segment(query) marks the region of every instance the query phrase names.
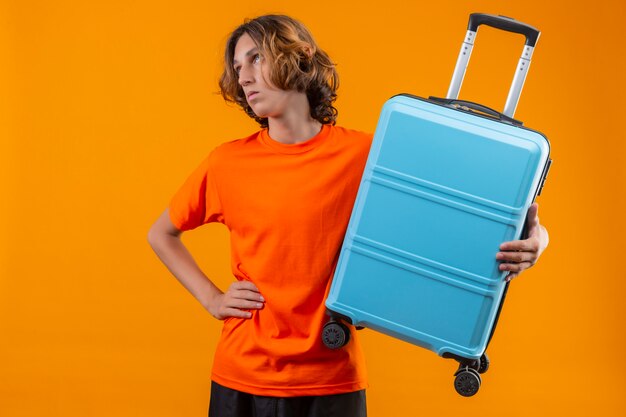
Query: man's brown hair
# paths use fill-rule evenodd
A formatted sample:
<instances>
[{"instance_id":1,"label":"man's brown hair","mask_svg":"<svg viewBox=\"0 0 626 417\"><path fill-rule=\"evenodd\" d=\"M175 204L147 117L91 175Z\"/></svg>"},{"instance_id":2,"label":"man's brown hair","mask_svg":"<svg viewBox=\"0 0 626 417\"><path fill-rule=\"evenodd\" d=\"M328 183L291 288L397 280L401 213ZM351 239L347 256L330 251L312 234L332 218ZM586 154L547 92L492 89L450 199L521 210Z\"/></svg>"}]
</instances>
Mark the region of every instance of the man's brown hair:
<instances>
[{"instance_id":1,"label":"man's brown hair","mask_svg":"<svg viewBox=\"0 0 626 417\"><path fill-rule=\"evenodd\" d=\"M337 97L338 77L334 64L326 53L318 47L311 34L303 24L293 18L282 15L266 15L247 20L230 34L226 44L224 62L224 69L219 82L221 93L225 100L237 104L263 127L268 127L268 120L257 116L247 102L244 92L238 81L238 75L235 71L233 62L235 47L240 37L245 33L251 37L258 47L262 56L269 66L269 82L281 90L293 90L306 93L310 107L310 116L323 124L335 124L338 111L332 106Z\"/></svg>"}]
</instances>

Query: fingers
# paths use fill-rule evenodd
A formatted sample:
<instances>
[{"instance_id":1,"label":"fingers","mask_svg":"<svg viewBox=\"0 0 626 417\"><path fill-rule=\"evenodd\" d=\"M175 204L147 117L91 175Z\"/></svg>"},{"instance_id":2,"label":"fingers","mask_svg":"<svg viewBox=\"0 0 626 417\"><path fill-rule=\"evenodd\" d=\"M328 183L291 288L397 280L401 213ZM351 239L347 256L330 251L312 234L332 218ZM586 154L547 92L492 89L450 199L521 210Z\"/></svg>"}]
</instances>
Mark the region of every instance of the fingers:
<instances>
[{"instance_id":1,"label":"fingers","mask_svg":"<svg viewBox=\"0 0 626 417\"><path fill-rule=\"evenodd\" d=\"M505 242L500 245L500 251L514 251L537 252L539 249L539 242L537 238L533 237L523 240L517 240L513 241Z\"/></svg>"},{"instance_id":2,"label":"fingers","mask_svg":"<svg viewBox=\"0 0 626 417\"><path fill-rule=\"evenodd\" d=\"M502 262L499 266L499 271L509 271L505 279L507 282L519 275L523 271L533 266L537 261L539 254L537 251L505 251L496 253L496 259ZM514 243L513 241L508 243Z\"/></svg>"},{"instance_id":3,"label":"fingers","mask_svg":"<svg viewBox=\"0 0 626 417\"><path fill-rule=\"evenodd\" d=\"M251 281L235 281L222 296L219 308L215 317L222 320L228 317L234 317L248 319L252 317L251 310L261 310L264 306L265 299L259 292L258 288Z\"/></svg>"},{"instance_id":4,"label":"fingers","mask_svg":"<svg viewBox=\"0 0 626 417\"><path fill-rule=\"evenodd\" d=\"M539 225L538 208L538 203L533 203L530 207L527 213L526 223L527 227L527 236L532 238L535 234Z\"/></svg>"},{"instance_id":5,"label":"fingers","mask_svg":"<svg viewBox=\"0 0 626 417\"><path fill-rule=\"evenodd\" d=\"M527 213L527 223L528 237L527 239L505 242L500 245L500 251L496 255L496 259L502 263L498 266L500 271L508 271L505 281L509 281L516 277L523 271L533 266L537 261L546 244L541 242L547 240L543 235L543 227L539 224L538 209L538 203L533 203L530 207Z\"/></svg>"},{"instance_id":6,"label":"fingers","mask_svg":"<svg viewBox=\"0 0 626 417\"><path fill-rule=\"evenodd\" d=\"M510 282L511 280L519 275L519 273L515 273L511 272L509 273L508 273L505 279L506 282Z\"/></svg>"},{"instance_id":7,"label":"fingers","mask_svg":"<svg viewBox=\"0 0 626 417\"><path fill-rule=\"evenodd\" d=\"M500 246L501 251L496 254L496 260L500 261L499 270L509 272L505 279L507 282L519 275L522 271L531 267L535 264L538 258L538 253L539 247L537 239L531 238L525 240L506 242Z\"/></svg>"},{"instance_id":8,"label":"fingers","mask_svg":"<svg viewBox=\"0 0 626 417\"><path fill-rule=\"evenodd\" d=\"M264 297L260 294L258 289L252 282L246 281L237 281L232 284L227 292L230 297L238 299L256 301L263 302L265 301Z\"/></svg>"},{"instance_id":9,"label":"fingers","mask_svg":"<svg viewBox=\"0 0 626 417\"><path fill-rule=\"evenodd\" d=\"M514 251L510 252L498 252L496 255L496 259L505 263L509 262L514 263L528 262L533 263L536 261L537 257L535 252Z\"/></svg>"},{"instance_id":10,"label":"fingers","mask_svg":"<svg viewBox=\"0 0 626 417\"><path fill-rule=\"evenodd\" d=\"M232 289L243 290L247 290L257 292L259 292L258 288L250 281L247 281L243 280L241 281L236 281L229 287Z\"/></svg>"},{"instance_id":11,"label":"fingers","mask_svg":"<svg viewBox=\"0 0 626 417\"><path fill-rule=\"evenodd\" d=\"M256 301L252 301L250 300L231 297L225 300L224 307L228 308L249 309L262 309L264 304L264 303Z\"/></svg>"},{"instance_id":12,"label":"fingers","mask_svg":"<svg viewBox=\"0 0 626 417\"><path fill-rule=\"evenodd\" d=\"M229 290L230 293L232 297L233 298L245 300L257 301L264 302L265 300L263 296L260 293L248 290Z\"/></svg>"},{"instance_id":13,"label":"fingers","mask_svg":"<svg viewBox=\"0 0 626 417\"><path fill-rule=\"evenodd\" d=\"M220 318L221 320L225 319L229 317L232 317L244 319L249 319L252 317L252 313L248 311L243 310L236 308L227 308L225 309L224 309L222 314Z\"/></svg>"},{"instance_id":14,"label":"fingers","mask_svg":"<svg viewBox=\"0 0 626 417\"><path fill-rule=\"evenodd\" d=\"M264 298L257 292L252 291L248 290L244 290L232 289L232 286L225 294L224 306L228 307L232 307L242 309L259 309L263 308Z\"/></svg>"},{"instance_id":15,"label":"fingers","mask_svg":"<svg viewBox=\"0 0 626 417\"><path fill-rule=\"evenodd\" d=\"M529 221L538 222L538 203L534 202L530 207L527 213L527 218Z\"/></svg>"},{"instance_id":16,"label":"fingers","mask_svg":"<svg viewBox=\"0 0 626 417\"><path fill-rule=\"evenodd\" d=\"M499 266L499 270L502 271L507 271L519 274L521 272L526 269L530 268L533 264L530 262L521 262L519 263L512 263L500 264Z\"/></svg>"},{"instance_id":17,"label":"fingers","mask_svg":"<svg viewBox=\"0 0 626 417\"><path fill-rule=\"evenodd\" d=\"M505 282L509 282L514 278L518 276L522 271L531 267L534 264L530 262L523 262L515 264L503 264L499 265L499 271L509 271L505 278Z\"/></svg>"},{"instance_id":18,"label":"fingers","mask_svg":"<svg viewBox=\"0 0 626 417\"><path fill-rule=\"evenodd\" d=\"M229 317L234 317L248 319L252 317L252 313L251 310L259 310L264 307L264 303L232 298L231 298L224 294L224 299L214 315L217 319L223 320Z\"/></svg>"}]
</instances>

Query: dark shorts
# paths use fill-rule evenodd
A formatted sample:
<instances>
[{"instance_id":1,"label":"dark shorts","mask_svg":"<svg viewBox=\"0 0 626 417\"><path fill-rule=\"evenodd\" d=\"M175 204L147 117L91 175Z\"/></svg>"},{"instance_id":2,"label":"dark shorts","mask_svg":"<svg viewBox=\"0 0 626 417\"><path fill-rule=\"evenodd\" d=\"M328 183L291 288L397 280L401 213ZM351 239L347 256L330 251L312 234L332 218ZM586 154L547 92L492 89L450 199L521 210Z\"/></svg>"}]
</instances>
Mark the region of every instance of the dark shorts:
<instances>
[{"instance_id":1,"label":"dark shorts","mask_svg":"<svg viewBox=\"0 0 626 417\"><path fill-rule=\"evenodd\" d=\"M209 417L366 417L366 403L365 390L342 394L322 396L280 397L261 396L245 393L222 386L212 381L209 409Z\"/></svg>"}]
</instances>

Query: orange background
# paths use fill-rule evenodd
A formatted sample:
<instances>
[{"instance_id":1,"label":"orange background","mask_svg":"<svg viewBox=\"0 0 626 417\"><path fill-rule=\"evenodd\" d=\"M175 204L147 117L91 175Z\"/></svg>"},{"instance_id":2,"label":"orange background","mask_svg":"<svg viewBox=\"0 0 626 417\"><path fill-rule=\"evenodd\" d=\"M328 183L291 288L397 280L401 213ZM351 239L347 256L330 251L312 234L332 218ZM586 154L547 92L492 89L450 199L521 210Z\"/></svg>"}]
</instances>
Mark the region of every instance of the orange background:
<instances>
[{"instance_id":1,"label":"orange background","mask_svg":"<svg viewBox=\"0 0 626 417\"><path fill-rule=\"evenodd\" d=\"M0 1L0 416L206 416L212 357L220 327L161 265L146 242L146 232L188 174L215 145L254 132L255 123L215 94L225 36L245 18L275 11L301 19L338 64L340 76L339 125L373 132L381 106L391 95L405 91L422 96L445 94L471 11L508 15L538 27L542 32L516 117L547 135L552 144L553 168L540 202L540 218L550 231L551 243L537 266L513 282L498 330L489 351L493 363L476 398L460 398L452 387L454 363L406 343L366 330L361 333L370 376L368 399L370 416L422 415L467 416L621 415L626 407L625 328L623 249L626 179L625 160L625 52L622 29L626 18L626 4L622 0L585 2L533 0L517 1L339 1L321 6L290 1L42 1ZM482 27L460 97L501 109L523 43L521 37ZM224 289L231 280L227 230L211 224L184 237L201 266Z\"/></svg>"}]
</instances>

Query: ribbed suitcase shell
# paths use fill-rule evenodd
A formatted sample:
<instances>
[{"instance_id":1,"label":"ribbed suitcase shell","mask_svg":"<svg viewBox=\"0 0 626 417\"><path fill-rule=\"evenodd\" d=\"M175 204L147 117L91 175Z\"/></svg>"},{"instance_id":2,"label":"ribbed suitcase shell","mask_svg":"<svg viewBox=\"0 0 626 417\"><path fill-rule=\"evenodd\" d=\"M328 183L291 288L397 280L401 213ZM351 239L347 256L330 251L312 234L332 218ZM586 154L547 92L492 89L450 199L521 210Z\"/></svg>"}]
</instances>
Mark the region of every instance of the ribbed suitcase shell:
<instances>
[{"instance_id":1,"label":"ribbed suitcase shell","mask_svg":"<svg viewBox=\"0 0 626 417\"><path fill-rule=\"evenodd\" d=\"M505 273L499 271L495 256L502 242L519 239L524 225L526 213L536 195L549 159L549 143L543 135L535 131L406 95L399 95L388 100L383 107L342 248L326 305L329 309L350 319L353 324L370 328L431 350L442 356L446 353L477 360L485 350L499 307L505 286Z\"/></svg>"}]
</instances>

